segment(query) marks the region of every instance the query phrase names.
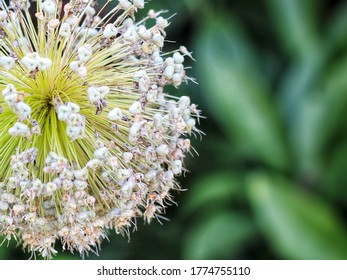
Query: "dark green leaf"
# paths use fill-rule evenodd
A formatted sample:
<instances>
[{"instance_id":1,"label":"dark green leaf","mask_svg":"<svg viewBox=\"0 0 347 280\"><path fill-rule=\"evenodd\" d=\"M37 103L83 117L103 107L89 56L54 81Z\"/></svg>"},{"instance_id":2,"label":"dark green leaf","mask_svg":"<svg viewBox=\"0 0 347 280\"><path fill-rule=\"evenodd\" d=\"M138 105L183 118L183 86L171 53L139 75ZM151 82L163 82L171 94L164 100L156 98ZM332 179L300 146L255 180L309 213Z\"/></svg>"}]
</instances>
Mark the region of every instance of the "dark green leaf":
<instances>
[{"instance_id":1,"label":"dark green leaf","mask_svg":"<svg viewBox=\"0 0 347 280\"><path fill-rule=\"evenodd\" d=\"M308 56L314 55L320 45L318 36L315 10L317 1L311 0L267 0L268 5L272 14L274 21L284 45L293 56L297 56L305 59Z\"/></svg>"},{"instance_id":2,"label":"dark green leaf","mask_svg":"<svg viewBox=\"0 0 347 280\"><path fill-rule=\"evenodd\" d=\"M282 179L275 178L261 174L257 174L249 178L248 188L250 201L259 224L265 235L272 247L282 258L299 259L347 259L347 232L345 228L330 205L307 194L303 193L294 185Z\"/></svg>"},{"instance_id":3,"label":"dark green leaf","mask_svg":"<svg viewBox=\"0 0 347 280\"><path fill-rule=\"evenodd\" d=\"M208 176L204 176L192 186L190 187L189 192L186 203L183 207L184 207L185 213L189 213L195 211L199 209L202 211L210 204L219 205L223 204L224 202L228 204L233 197L238 195L241 189L241 184L239 176L236 175L229 172L223 173L216 173Z\"/></svg>"},{"instance_id":4,"label":"dark green leaf","mask_svg":"<svg viewBox=\"0 0 347 280\"><path fill-rule=\"evenodd\" d=\"M257 62L253 51L239 27L235 22L225 20L221 14L218 19L208 21L208 25L204 27L204 32L198 36L196 45L198 64L198 78L205 98L210 106L211 112L220 123L228 134L235 137L243 145L248 147L255 155L271 165L282 168L287 164L288 159L281 132L281 121L270 99L270 93L261 75L256 66Z\"/></svg>"},{"instance_id":5,"label":"dark green leaf","mask_svg":"<svg viewBox=\"0 0 347 280\"><path fill-rule=\"evenodd\" d=\"M242 248L246 241L250 239L254 234L255 230L250 220L246 216L226 213L220 213L220 215L215 215L206 220L202 223L198 224L188 233L185 244L183 259L226 259L237 258L237 254Z\"/></svg>"}]
</instances>

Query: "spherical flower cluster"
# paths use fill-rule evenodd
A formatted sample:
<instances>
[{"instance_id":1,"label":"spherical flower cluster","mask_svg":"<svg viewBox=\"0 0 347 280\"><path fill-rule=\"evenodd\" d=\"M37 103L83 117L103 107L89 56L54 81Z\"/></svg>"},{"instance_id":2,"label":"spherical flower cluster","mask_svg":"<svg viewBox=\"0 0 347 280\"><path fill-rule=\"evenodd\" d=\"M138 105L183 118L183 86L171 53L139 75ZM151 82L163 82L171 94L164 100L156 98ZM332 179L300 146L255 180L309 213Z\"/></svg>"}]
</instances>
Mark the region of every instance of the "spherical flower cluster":
<instances>
[{"instance_id":1,"label":"spherical flower cluster","mask_svg":"<svg viewBox=\"0 0 347 280\"><path fill-rule=\"evenodd\" d=\"M102 240L107 237L107 231L112 228L118 233L128 233L139 216L149 223L154 218L161 217L171 196L171 191L180 189L175 177L185 172L183 161L187 152L191 151L189 136L193 133L200 133L196 126L200 112L187 96L177 98L166 93L164 88L169 85L176 87L190 79L185 73L184 60L191 55L184 46L170 53L163 52L166 35L165 29L170 23L160 13L150 10L145 18L136 23L135 18L136 11L144 8L144 0L129 0L109 1L97 11L95 7L98 1L82 0L72 0L65 5L59 0L10 1L9 5L0 0L0 234L7 240L16 239L28 252L50 258L56 253L55 244L59 239L63 249L84 254L90 251L97 253Z\"/></svg>"}]
</instances>

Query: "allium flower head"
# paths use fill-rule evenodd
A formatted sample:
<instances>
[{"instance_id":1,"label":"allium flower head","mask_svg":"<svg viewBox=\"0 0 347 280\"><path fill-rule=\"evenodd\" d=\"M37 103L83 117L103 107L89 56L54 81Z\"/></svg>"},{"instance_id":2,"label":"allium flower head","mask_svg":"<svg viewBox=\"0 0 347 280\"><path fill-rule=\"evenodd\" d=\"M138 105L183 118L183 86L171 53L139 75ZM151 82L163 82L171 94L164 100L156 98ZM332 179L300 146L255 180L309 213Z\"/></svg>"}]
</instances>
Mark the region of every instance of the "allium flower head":
<instances>
[{"instance_id":1,"label":"allium flower head","mask_svg":"<svg viewBox=\"0 0 347 280\"><path fill-rule=\"evenodd\" d=\"M64 250L81 253L96 252L108 229L113 229L118 233L127 233L137 217L143 217L146 222L159 217L165 210L165 202L171 199L170 190L180 188L174 176L182 174L185 154L190 151L190 141L186 137L199 130L195 127L199 114L196 105L190 103L189 97L175 98L164 92L167 85L177 87L188 80L183 63L190 54L183 46L173 53L162 52L166 36L165 29L169 23L160 12L150 11L147 17L136 23L135 16L138 9L144 8L144 0L130 0L108 1L98 12L94 7L97 1L73 0L66 4L59 0L11 1L9 5L0 0L0 233L7 240L15 239L30 252L50 259L56 252L55 244L59 239Z\"/></svg>"}]
</instances>

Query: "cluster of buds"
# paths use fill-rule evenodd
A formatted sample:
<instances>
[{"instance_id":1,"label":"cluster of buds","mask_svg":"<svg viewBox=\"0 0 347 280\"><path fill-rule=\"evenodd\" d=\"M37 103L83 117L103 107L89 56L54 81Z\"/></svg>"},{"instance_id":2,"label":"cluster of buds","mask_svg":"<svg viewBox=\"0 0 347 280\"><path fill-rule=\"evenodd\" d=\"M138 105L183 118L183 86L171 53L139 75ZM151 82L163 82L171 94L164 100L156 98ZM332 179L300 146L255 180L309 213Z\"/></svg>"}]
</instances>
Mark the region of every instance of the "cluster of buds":
<instances>
[{"instance_id":1,"label":"cluster of buds","mask_svg":"<svg viewBox=\"0 0 347 280\"><path fill-rule=\"evenodd\" d=\"M79 105L71 102L69 102L65 105L57 105L56 107L58 120L63 121L67 123L66 130L66 134L73 140L74 140L83 136L83 134L85 126L85 117L79 113L80 109Z\"/></svg>"},{"instance_id":2,"label":"cluster of buds","mask_svg":"<svg viewBox=\"0 0 347 280\"><path fill-rule=\"evenodd\" d=\"M28 104L24 102L24 98L25 92L18 92L13 84L8 84L2 92L3 97L4 101L8 106L12 112L18 116L17 122L10 128L9 127L8 133L13 136L31 137L32 134L38 134L39 136L41 130L39 124L35 120L31 120L31 129L26 123L25 125L24 121L31 119L31 115L32 109Z\"/></svg>"},{"instance_id":3,"label":"cluster of buds","mask_svg":"<svg viewBox=\"0 0 347 280\"><path fill-rule=\"evenodd\" d=\"M114 1L108 1L98 12L94 7L97 1L87 0L72 0L66 4L58 0L37 1L36 7L30 7L30 1L16 0L7 5L4 1L0 2L0 91L0 155L0 232L7 240L16 239L28 252L50 258L56 253L55 245L58 239L64 250L84 254L91 251L97 253L102 240L107 238L107 232L112 229L121 234L127 234L139 216L146 222L161 218L172 201L172 190L181 190L176 178L185 172L184 157L192 150L188 136L201 133L196 126L200 112L187 96L175 97L166 93L166 87L171 85L177 88L184 82L191 80L187 75L183 63L191 55L184 46L167 54L163 50L167 35L165 30L170 24L161 11L150 10L145 18L138 22L134 18L137 11L144 8L144 0L121 0L113 7L108 8ZM33 24L30 14L35 14L37 26Z\"/></svg>"}]
</instances>

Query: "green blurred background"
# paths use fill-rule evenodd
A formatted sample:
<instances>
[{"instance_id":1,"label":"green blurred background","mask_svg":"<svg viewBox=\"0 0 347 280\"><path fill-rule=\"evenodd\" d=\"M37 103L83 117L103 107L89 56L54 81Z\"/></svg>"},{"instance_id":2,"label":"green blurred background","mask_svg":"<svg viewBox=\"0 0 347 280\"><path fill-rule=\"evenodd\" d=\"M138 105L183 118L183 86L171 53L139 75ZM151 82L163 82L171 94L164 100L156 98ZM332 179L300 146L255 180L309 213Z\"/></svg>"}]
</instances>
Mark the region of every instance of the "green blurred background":
<instances>
[{"instance_id":1,"label":"green blurred background","mask_svg":"<svg viewBox=\"0 0 347 280\"><path fill-rule=\"evenodd\" d=\"M190 173L179 179L184 192L174 194L178 205L169 207L166 215L171 221L164 221L162 226L156 221L144 226L142 221L138 220L138 231L132 233L130 240L115 233L110 234L110 240L103 242L100 256L91 255L86 259L347 259L347 126L345 122L347 118L347 1L311 0L152 0L146 8L169 9L168 15L175 14L168 31L168 40L178 41L176 45L167 44L167 50L184 44L193 52L197 62L188 61L193 68L188 71L189 76L196 77L200 86L190 83L173 92L178 95L191 95L192 101L198 104L206 118L201 121L200 127L206 134L202 140L194 138L193 143L200 156L188 157L186 163ZM3 246L0 250L0 259L26 259L30 256L22 253L21 248ZM58 254L57 259L79 259L79 255Z\"/></svg>"}]
</instances>

